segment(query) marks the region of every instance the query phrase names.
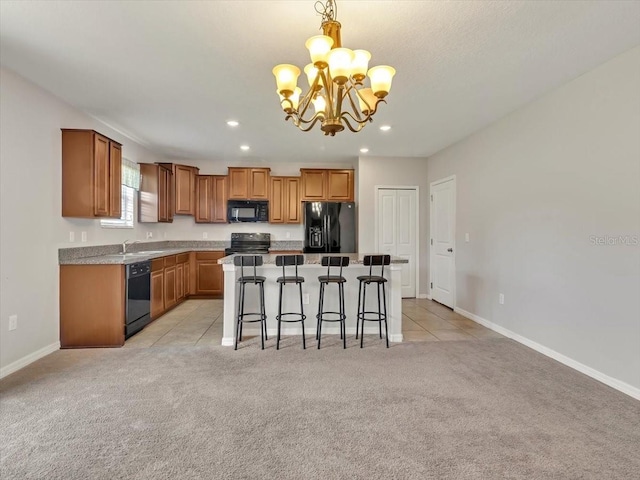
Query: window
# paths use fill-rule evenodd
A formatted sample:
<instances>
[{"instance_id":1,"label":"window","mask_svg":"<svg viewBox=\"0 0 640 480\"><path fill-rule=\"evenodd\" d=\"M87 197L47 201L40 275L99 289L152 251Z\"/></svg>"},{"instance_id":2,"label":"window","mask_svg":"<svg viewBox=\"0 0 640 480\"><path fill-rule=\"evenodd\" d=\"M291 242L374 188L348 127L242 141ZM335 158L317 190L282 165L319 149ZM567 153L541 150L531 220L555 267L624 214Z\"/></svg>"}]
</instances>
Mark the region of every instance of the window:
<instances>
[{"instance_id":1,"label":"window","mask_svg":"<svg viewBox=\"0 0 640 480\"><path fill-rule=\"evenodd\" d=\"M122 175L121 198L121 217L118 219L102 219L100 222L102 228L134 228L134 211L135 191L139 189L140 183L140 169L138 164L122 157Z\"/></svg>"},{"instance_id":2,"label":"window","mask_svg":"<svg viewBox=\"0 0 640 480\"><path fill-rule=\"evenodd\" d=\"M135 189L124 185L121 186L122 190L121 200L122 198L121 208L122 216L118 219L102 219L100 222L103 228L134 228L134 209Z\"/></svg>"}]
</instances>

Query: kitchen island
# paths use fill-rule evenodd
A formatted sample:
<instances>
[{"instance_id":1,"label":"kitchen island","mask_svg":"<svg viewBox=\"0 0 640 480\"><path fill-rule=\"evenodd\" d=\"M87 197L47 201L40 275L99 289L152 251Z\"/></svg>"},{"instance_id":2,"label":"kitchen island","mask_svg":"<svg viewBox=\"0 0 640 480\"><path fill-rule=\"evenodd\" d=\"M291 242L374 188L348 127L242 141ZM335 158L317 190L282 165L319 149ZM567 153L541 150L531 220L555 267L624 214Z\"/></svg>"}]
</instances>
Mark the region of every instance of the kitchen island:
<instances>
[{"instance_id":1,"label":"kitchen island","mask_svg":"<svg viewBox=\"0 0 640 480\"><path fill-rule=\"evenodd\" d=\"M319 288L318 276L326 274L327 268L321 265L322 254L304 254L305 264L298 267L298 274L306 279L302 286L304 306L306 336L315 336L318 305ZM408 260L398 257L391 257L391 265L385 266L388 324L390 342L402 342L401 267ZM234 254L217 260L223 266L224 282L224 318L222 346L234 346L236 314L239 286L237 280L240 276L240 268L233 265ZM337 256L350 256L350 265L344 268L342 274L346 278L345 291L346 326L347 338L355 336L359 281L356 277L369 274L369 267L363 265L364 254L333 254ZM276 255L263 255L264 266L257 267L257 274L266 277L265 286L265 306L267 318L267 331L270 340L276 336L279 289L276 279L282 275L282 268L275 265ZM295 312L300 310L298 289L291 286L284 287L282 312ZM246 312L259 312L258 287L247 284L245 307ZM327 285L325 292L324 311L338 311L338 288L333 285ZM377 311L377 296L375 287L368 287L366 311ZM301 335L301 323L282 323L282 335ZM243 335L260 335L259 323L246 323L243 328ZM339 334L339 323L323 323L322 334ZM365 334L379 334L378 322L365 322ZM253 267L244 267L246 275L253 275ZM339 268L331 268L331 275L338 275ZM287 275L293 275L293 267L287 267ZM379 271L379 267L374 267L374 272Z\"/></svg>"}]
</instances>

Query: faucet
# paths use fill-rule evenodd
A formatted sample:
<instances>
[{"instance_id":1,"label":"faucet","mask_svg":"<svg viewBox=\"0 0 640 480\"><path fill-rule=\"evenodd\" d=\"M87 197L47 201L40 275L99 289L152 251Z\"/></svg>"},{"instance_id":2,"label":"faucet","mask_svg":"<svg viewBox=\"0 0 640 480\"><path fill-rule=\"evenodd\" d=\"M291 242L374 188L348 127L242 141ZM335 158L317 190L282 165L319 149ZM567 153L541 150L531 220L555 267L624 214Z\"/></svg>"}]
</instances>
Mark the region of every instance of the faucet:
<instances>
[{"instance_id":1,"label":"faucet","mask_svg":"<svg viewBox=\"0 0 640 480\"><path fill-rule=\"evenodd\" d=\"M129 240L125 240L122 244L122 249L121 254L126 254L127 245L131 245L136 243L140 243L140 240L135 240L133 241Z\"/></svg>"}]
</instances>

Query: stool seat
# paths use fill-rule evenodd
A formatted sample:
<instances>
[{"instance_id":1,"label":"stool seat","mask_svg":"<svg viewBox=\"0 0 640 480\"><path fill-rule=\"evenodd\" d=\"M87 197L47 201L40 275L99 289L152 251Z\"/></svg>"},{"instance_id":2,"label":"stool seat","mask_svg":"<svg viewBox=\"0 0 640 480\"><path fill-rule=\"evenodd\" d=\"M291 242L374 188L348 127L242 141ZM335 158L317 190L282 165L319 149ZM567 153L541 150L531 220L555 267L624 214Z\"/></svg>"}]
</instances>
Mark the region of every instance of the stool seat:
<instances>
[{"instance_id":1,"label":"stool seat","mask_svg":"<svg viewBox=\"0 0 640 480\"><path fill-rule=\"evenodd\" d=\"M366 275L364 276L359 276L358 275L357 280L367 283L383 283L387 282L387 279L381 276L378 276Z\"/></svg>"},{"instance_id":2,"label":"stool seat","mask_svg":"<svg viewBox=\"0 0 640 480\"><path fill-rule=\"evenodd\" d=\"M346 282L346 279L342 276L328 275L324 275L326 276L319 276L317 280L321 283L342 283Z\"/></svg>"},{"instance_id":3,"label":"stool seat","mask_svg":"<svg viewBox=\"0 0 640 480\"><path fill-rule=\"evenodd\" d=\"M238 278L237 282L240 283L264 283L266 279L266 277L262 276L245 276Z\"/></svg>"},{"instance_id":4,"label":"stool seat","mask_svg":"<svg viewBox=\"0 0 640 480\"><path fill-rule=\"evenodd\" d=\"M283 276L277 278L277 283L287 284L290 283L302 283L305 281L304 277L296 276Z\"/></svg>"}]
</instances>

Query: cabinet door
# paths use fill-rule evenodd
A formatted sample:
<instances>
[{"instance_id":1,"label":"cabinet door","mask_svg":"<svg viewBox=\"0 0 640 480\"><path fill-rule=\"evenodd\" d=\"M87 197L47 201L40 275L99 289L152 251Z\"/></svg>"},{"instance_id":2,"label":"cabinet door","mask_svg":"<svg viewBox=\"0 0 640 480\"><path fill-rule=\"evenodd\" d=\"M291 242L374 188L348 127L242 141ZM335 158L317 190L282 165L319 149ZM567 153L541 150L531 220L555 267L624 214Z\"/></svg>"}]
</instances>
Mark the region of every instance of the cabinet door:
<instances>
[{"instance_id":1,"label":"cabinet door","mask_svg":"<svg viewBox=\"0 0 640 480\"><path fill-rule=\"evenodd\" d=\"M184 278L183 282L184 288L184 293L185 297L187 297L191 294L190 277L190 270L191 270L189 262L183 264L183 272Z\"/></svg>"},{"instance_id":2,"label":"cabinet door","mask_svg":"<svg viewBox=\"0 0 640 480\"><path fill-rule=\"evenodd\" d=\"M222 294L223 286L223 278L221 265L218 265L216 261L208 260L196 260L196 295L213 295L217 296Z\"/></svg>"},{"instance_id":3,"label":"cabinet door","mask_svg":"<svg viewBox=\"0 0 640 480\"><path fill-rule=\"evenodd\" d=\"M121 146L113 142L109 142L110 150L109 160L110 168L110 187L109 198L110 202L109 211L109 216L115 218L121 218L121 202L122 182L121 165L122 161L121 156Z\"/></svg>"},{"instance_id":4,"label":"cabinet door","mask_svg":"<svg viewBox=\"0 0 640 480\"><path fill-rule=\"evenodd\" d=\"M175 269L176 271L176 295L177 301L181 301L185 296L184 289L184 271L183 264L177 264Z\"/></svg>"},{"instance_id":5,"label":"cabinet door","mask_svg":"<svg viewBox=\"0 0 640 480\"><path fill-rule=\"evenodd\" d=\"M212 192L213 201L211 217L211 221L215 223L227 223L227 216L228 180L226 176L212 176L213 188L213 194Z\"/></svg>"},{"instance_id":6,"label":"cabinet door","mask_svg":"<svg viewBox=\"0 0 640 480\"><path fill-rule=\"evenodd\" d=\"M302 200L309 201L322 201L326 200L326 170L309 170L301 169L302 195Z\"/></svg>"},{"instance_id":7,"label":"cabinet door","mask_svg":"<svg viewBox=\"0 0 640 480\"><path fill-rule=\"evenodd\" d=\"M94 163L93 170L94 192L94 212L95 216L109 216L111 184L110 186L109 140L98 134L94 134Z\"/></svg>"},{"instance_id":8,"label":"cabinet door","mask_svg":"<svg viewBox=\"0 0 640 480\"><path fill-rule=\"evenodd\" d=\"M164 297L165 309L168 309L175 305L176 301L176 267L174 266L164 268Z\"/></svg>"},{"instance_id":9,"label":"cabinet door","mask_svg":"<svg viewBox=\"0 0 640 480\"><path fill-rule=\"evenodd\" d=\"M158 271L152 272L151 277L151 317L155 319L161 315L165 311L164 302L164 273L163 269Z\"/></svg>"},{"instance_id":10,"label":"cabinet door","mask_svg":"<svg viewBox=\"0 0 640 480\"><path fill-rule=\"evenodd\" d=\"M212 221L212 176L202 175L198 175L196 178L196 208L195 221L198 223L208 223Z\"/></svg>"},{"instance_id":11,"label":"cabinet door","mask_svg":"<svg viewBox=\"0 0 640 480\"><path fill-rule=\"evenodd\" d=\"M230 168L228 170L229 186L228 199L245 199L249 198L249 169L243 168Z\"/></svg>"},{"instance_id":12,"label":"cabinet door","mask_svg":"<svg viewBox=\"0 0 640 480\"><path fill-rule=\"evenodd\" d=\"M283 177L271 177L271 195L269 205L269 223L285 223L284 211L285 211L284 205L285 205L287 201L285 197L286 185L286 179Z\"/></svg>"},{"instance_id":13,"label":"cabinet door","mask_svg":"<svg viewBox=\"0 0 640 480\"><path fill-rule=\"evenodd\" d=\"M169 216L168 191L170 187L169 182L169 178L166 174L167 170L161 166L158 170L158 222L169 222Z\"/></svg>"},{"instance_id":14,"label":"cabinet door","mask_svg":"<svg viewBox=\"0 0 640 480\"><path fill-rule=\"evenodd\" d=\"M251 168L249 174L249 183L250 187L249 192L249 199L254 199L269 200L269 187L270 169L266 168Z\"/></svg>"},{"instance_id":15,"label":"cabinet door","mask_svg":"<svg viewBox=\"0 0 640 480\"><path fill-rule=\"evenodd\" d=\"M193 167L181 165L174 165L174 178L173 178L175 185L174 191L175 201L175 214L194 215L195 207L195 178L197 170Z\"/></svg>"},{"instance_id":16,"label":"cabinet door","mask_svg":"<svg viewBox=\"0 0 640 480\"><path fill-rule=\"evenodd\" d=\"M285 223L301 223L301 212L300 189L300 179L296 177L287 177L285 181L285 188L284 190L285 194L283 198L283 212L284 210L283 218Z\"/></svg>"},{"instance_id":17,"label":"cabinet door","mask_svg":"<svg viewBox=\"0 0 640 480\"><path fill-rule=\"evenodd\" d=\"M354 198L354 187L353 170L327 170L327 201L340 201L351 202Z\"/></svg>"}]
</instances>

